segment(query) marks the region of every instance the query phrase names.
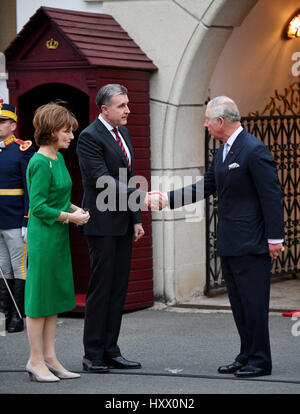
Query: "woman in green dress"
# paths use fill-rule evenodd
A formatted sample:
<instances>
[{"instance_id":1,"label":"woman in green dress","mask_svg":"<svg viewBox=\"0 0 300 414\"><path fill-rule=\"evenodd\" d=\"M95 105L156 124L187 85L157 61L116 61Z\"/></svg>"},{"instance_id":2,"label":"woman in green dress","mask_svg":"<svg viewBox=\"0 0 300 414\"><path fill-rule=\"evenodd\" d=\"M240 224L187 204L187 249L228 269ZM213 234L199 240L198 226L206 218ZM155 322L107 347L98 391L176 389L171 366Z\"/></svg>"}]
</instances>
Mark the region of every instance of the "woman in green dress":
<instances>
[{"instance_id":1,"label":"woman in green dress","mask_svg":"<svg viewBox=\"0 0 300 414\"><path fill-rule=\"evenodd\" d=\"M64 107L55 103L50 103L38 108L35 114L33 122L35 129L34 136L39 149L30 160L27 170L27 181L30 204L30 210L28 228L28 269L25 287L25 309L27 329L30 347L30 357L26 367L31 379L46 382L58 381L62 379L79 377L79 374L69 372L61 365L56 356L55 349L55 334L57 318L57 314L71 310L76 307L69 238L69 222L81 226L89 220L89 213L72 204L70 200L72 182L62 155L58 151L62 149L67 149L74 137L72 131L77 129L78 124L73 114Z\"/></svg>"}]
</instances>

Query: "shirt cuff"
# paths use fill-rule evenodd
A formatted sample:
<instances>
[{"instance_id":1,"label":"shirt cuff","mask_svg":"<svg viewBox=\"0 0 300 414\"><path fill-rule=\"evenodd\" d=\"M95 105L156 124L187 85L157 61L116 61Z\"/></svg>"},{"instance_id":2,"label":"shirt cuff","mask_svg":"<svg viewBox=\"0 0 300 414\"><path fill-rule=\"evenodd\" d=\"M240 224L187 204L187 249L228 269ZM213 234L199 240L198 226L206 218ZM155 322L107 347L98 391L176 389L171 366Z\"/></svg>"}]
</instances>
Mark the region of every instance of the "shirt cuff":
<instances>
[{"instance_id":1,"label":"shirt cuff","mask_svg":"<svg viewBox=\"0 0 300 414\"><path fill-rule=\"evenodd\" d=\"M282 239L268 239L268 243L273 244L277 244L282 243L285 241Z\"/></svg>"},{"instance_id":2,"label":"shirt cuff","mask_svg":"<svg viewBox=\"0 0 300 414\"><path fill-rule=\"evenodd\" d=\"M168 203L169 206L169 199L167 191L166 193L163 193L163 194L166 199Z\"/></svg>"}]
</instances>

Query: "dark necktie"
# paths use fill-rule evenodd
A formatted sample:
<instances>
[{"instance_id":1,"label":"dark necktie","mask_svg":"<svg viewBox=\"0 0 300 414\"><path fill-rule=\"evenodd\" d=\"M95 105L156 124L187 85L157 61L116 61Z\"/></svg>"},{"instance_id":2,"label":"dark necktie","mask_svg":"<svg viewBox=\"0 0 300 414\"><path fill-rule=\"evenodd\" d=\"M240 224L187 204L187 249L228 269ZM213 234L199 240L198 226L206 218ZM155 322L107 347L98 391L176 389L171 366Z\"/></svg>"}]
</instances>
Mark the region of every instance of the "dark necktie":
<instances>
[{"instance_id":1,"label":"dark necktie","mask_svg":"<svg viewBox=\"0 0 300 414\"><path fill-rule=\"evenodd\" d=\"M129 171L131 171L130 161L129 160L128 155L124 147L121 139L118 133L118 129L116 128L114 128L113 131L116 137L116 141L124 154L126 158L128 165Z\"/></svg>"}]
</instances>

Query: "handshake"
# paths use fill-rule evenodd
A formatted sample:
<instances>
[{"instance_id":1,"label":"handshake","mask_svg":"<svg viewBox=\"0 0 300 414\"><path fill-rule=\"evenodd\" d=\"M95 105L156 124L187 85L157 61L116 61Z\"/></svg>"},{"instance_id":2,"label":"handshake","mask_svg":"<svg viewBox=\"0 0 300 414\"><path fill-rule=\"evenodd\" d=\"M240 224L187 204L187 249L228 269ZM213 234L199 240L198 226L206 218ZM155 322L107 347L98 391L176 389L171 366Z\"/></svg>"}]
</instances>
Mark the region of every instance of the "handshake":
<instances>
[{"instance_id":1,"label":"handshake","mask_svg":"<svg viewBox=\"0 0 300 414\"><path fill-rule=\"evenodd\" d=\"M153 211L158 211L168 206L168 200L167 195L162 193L159 191L152 191L147 193L143 203L147 208Z\"/></svg>"}]
</instances>

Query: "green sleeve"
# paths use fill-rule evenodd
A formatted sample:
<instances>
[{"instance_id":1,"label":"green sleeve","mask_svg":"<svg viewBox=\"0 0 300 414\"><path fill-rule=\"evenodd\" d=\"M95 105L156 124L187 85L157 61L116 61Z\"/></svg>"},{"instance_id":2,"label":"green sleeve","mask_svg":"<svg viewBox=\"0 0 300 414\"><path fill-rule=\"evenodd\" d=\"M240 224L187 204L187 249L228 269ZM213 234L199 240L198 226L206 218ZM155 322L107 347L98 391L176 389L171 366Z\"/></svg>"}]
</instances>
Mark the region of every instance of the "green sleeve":
<instances>
[{"instance_id":1,"label":"green sleeve","mask_svg":"<svg viewBox=\"0 0 300 414\"><path fill-rule=\"evenodd\" d=\"M59 152L57 154L59 159L62 161L66 169L67 169L63 155ZM66 210L68 213L70 210L70 208L72 204L71 199L68 204L68 208Z\"/></svg>"},{"instance_id":2,"label":"green sleeve","mask_svg":"<svg viewBox=\"0 0 300 414\"><path fill-rule=\"evenodd\" d=\"M51 170L49 164L39 160L40 161L35 160L35 162L29 163L29 167L27 170L27 182L28 186L29 198L30 214L32 214L44 222L49 225L53 225L59 216L62 211L48 206L48 196L50 192L51 188L52 176Z\"/></svg>"}]
</instances>

